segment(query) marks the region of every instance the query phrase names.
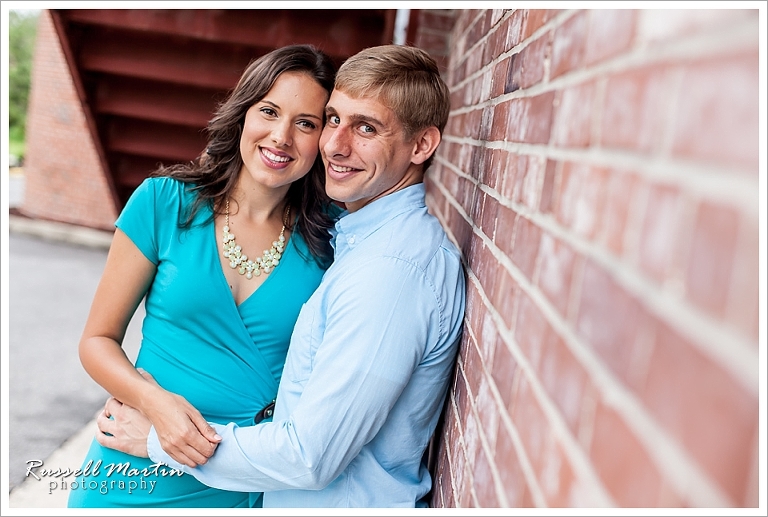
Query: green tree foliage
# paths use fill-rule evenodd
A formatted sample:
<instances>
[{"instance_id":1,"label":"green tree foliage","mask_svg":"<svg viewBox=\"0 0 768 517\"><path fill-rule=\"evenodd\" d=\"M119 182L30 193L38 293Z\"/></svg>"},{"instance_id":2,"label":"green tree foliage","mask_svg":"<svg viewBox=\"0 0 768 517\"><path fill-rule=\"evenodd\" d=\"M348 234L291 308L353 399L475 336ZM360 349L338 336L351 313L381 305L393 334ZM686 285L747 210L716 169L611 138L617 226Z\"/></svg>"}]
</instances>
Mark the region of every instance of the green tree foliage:
<instances>
[{"instance_id":1,"label":"green tree foliage","mask_svg":"<svg viewBox=\"0 0 768 517\"><path fill-rule=\"evenodd\" d=\"M18 11L10 10L9 15L9 105L9 131L11 140L24 140L27 107L31 81L31 72L38 17L39 11Z\"/></svg>"}]
</instances>

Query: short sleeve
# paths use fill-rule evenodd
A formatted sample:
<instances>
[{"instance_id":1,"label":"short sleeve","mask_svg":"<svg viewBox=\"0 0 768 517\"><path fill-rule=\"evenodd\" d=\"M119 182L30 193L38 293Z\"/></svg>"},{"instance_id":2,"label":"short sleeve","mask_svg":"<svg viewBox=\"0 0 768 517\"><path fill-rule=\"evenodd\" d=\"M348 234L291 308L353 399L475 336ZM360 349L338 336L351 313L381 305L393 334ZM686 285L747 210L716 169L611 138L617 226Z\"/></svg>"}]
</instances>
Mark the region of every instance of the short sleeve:
<instances>
[{"instance_id":1,"label":"short sleeve","mask_svg":"<svg viewBox=\"0 0 768 517\"><path fill-rule=\"evenodd\" d=\"M114 225L126 234L148 260L155 264L159 263L155 221L156 199L155 182L151 179L145 179L133 192Z\"/></svg>"}]
</instances>

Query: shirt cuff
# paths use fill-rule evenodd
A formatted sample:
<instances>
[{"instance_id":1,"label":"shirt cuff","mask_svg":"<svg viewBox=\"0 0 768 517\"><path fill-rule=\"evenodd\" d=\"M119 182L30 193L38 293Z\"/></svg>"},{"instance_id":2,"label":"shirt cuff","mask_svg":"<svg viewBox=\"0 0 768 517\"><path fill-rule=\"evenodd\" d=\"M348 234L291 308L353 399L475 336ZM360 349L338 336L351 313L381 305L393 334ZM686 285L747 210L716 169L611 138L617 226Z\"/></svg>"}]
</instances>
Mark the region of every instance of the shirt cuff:
<instances>
[{"instance_id":1,"label":"shirt cuff","mask_svg":"<svg viewBox=\"0 0 768 517\"><path fill-rule=\"evenodd\" d=\"M188 473L189 469L186 465L180 464L167 454L162 448L154 426L152 426L147 437L147 452L150 459L155 463L161 463L178 470Z\"/></svg>"}]
</instances>

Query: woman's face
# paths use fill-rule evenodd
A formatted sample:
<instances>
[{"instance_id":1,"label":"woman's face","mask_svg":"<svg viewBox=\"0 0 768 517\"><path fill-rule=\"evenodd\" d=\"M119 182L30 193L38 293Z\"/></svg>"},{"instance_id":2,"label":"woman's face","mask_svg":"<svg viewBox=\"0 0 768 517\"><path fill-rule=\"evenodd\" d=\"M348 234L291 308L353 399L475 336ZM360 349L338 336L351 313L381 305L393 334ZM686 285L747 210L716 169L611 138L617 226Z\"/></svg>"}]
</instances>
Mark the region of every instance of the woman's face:
<instances>
[{"instance_id":1,"label":"woman's face","mask_svg":"<svg viewBox=\"0 0 768 517\"><path fill-rule=\"evenodd\" d=\"M247 110L240 142L240 150L243 161L240 182L246 182L245 187L251 182L274 189L288 186L305 175L311 168L318 153L318 144L322 129L324 108L328 98L328 92L309 75L301 72L283 72L265 96Z\"/></svg>"}]
</instances>

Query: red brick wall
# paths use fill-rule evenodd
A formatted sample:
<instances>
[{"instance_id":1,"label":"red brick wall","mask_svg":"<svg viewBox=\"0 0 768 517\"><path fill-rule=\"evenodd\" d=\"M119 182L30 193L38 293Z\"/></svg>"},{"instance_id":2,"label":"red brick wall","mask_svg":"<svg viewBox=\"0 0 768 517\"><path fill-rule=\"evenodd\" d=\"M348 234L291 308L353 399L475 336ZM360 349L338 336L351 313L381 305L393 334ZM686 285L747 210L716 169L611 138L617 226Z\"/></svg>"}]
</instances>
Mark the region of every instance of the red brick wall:
<instances>
[{"instance_id":1,"label":"red brick wall","mask_svg":"<svg viewBox=\"0 0 768 517\"><path fill-rule=\"evenodd\" d=\"M49 13L44 10L40 13L32 75L32 84L28 111L26 151L24 170L25 178L25 196L20 211L29 217L52 220L100 229L113 230L117 213L102 166L87 127L85 116Z\"/></svg>"},{"instance_id":2,"label":"red brick wall","mask_svg":"<svg viewBox=\"0 0 768 517\"><path fill-rule=\"evenodd\" d=\"M433 505L440 507L709 507L758 505L758 210L758 10L460 10L448 35L449 49L446 75L453 97L451 117L428 182L429 203L461 248L467 261L468 303L463 342L441 434ZM436 40L435 27L422 44ZM420 31L426 30L429 16L423 15Z\"/></svg>"}]
</instances>

